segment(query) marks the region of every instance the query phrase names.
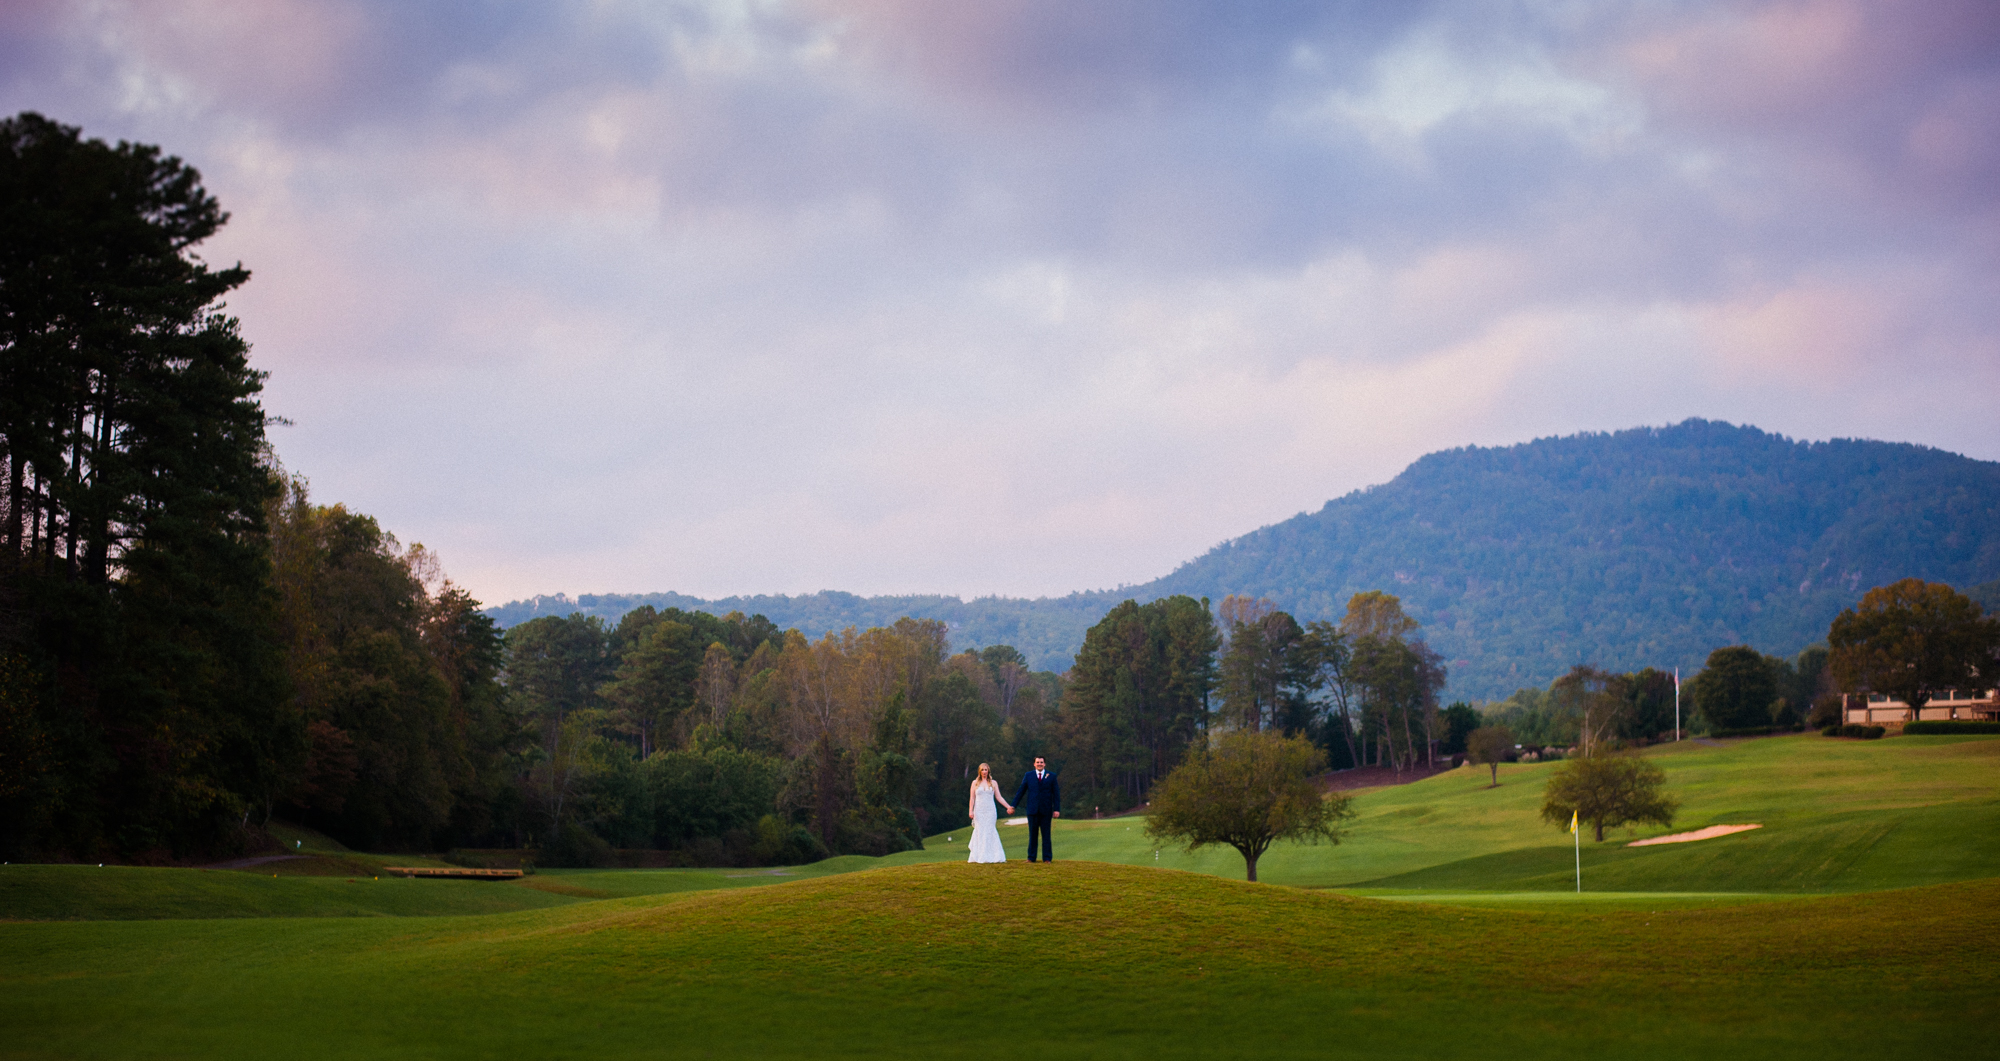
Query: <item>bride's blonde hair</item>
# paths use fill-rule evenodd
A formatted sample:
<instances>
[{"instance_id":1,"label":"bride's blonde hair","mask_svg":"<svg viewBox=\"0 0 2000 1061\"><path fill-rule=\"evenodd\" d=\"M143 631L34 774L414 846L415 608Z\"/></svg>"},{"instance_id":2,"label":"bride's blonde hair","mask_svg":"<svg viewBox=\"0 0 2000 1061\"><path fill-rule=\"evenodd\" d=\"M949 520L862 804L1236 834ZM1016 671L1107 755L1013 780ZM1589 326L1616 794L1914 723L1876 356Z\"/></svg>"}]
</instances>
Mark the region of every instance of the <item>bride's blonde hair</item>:
<instances>
[{"instance_id":1,"label":"bride's blonde hair","mask_svg":"<svg viewBox=\"0 0 2000 1061\"><path fill-rule=\"evenodd\" d=\"M992 781L989 764L983 762L978 765L978 775L975 780L977 782L988 781Z\"/></svg>"}]
</instances>

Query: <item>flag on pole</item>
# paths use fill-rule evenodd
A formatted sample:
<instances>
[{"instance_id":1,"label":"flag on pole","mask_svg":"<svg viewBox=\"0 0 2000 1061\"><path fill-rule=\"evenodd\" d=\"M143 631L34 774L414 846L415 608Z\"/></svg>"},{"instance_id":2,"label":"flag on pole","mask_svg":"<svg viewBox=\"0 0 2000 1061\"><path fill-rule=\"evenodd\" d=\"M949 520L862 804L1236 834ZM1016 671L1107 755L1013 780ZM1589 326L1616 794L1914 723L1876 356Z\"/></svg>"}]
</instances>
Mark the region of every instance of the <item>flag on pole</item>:
<instances>
[{"instance_id":1,"label":"flag on pole","mask_svg":"<svg viewBox=\"0 0 2000 1061\"><path fill-rule=\"evenodd\" d=\"M1575 846L1576 872L1576 891L1580 896L1581 888L1579 815L1580 808L1573 810L1569 831L1575 838L1573 842Z\"/></svg>"}]
</instances>

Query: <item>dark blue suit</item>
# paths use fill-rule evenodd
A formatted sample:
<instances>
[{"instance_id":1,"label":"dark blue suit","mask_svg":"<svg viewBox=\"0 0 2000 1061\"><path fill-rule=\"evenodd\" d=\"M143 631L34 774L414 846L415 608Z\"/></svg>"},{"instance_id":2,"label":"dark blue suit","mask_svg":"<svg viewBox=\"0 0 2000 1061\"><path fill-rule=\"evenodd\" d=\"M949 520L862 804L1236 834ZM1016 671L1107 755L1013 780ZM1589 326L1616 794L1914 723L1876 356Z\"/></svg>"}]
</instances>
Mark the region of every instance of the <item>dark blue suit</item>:
<instances>
[{"instance_id":1,"label":"dark blue suit","mask_svg":"<svg viewBox=\"0 0 2000 1061\"><path fill-rule=\"evenodd\" d=\"M1053 815L1060 810L1060 784L1054 773L1045 771L1041 778L1031 769L1024 776L1013 802L1016 810L1027 817L1029 826L1028 857L1029 862L1037 861L1036 844L1039 836L1042 860L1052 861L1051 824Z\"/></svg>"}]
</instances>

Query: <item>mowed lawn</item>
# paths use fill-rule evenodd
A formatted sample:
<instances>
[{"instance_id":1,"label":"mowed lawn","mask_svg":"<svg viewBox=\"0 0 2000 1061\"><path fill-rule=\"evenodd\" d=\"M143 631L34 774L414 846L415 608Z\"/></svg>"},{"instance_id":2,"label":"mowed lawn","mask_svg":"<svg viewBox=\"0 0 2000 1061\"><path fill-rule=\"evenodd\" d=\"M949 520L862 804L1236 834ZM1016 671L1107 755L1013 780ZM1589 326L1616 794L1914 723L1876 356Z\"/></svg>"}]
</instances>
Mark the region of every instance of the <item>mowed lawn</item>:
<instances>
[{"instance_id":1,"label":"mowed lawn","mask_svg":"<svg viewBox=\"0 0 2000 1061\"><path fill-rule=\"evenodd\" d=\"M297 860L238 871L79 866L0 866L0 1058L353 1057L503 1058L956 1056L1159 1057L1990 1057L2000 964L2000 738L1908 738L1861 743L1802 736L1654 749L1685 809L1675 829L1756 821L1765 829L1695 844L1625 849L1635 830L1585 846L1585 895L1574 896L1569 836L1535 818L1547 766L1503 767L1499 789L1473 770L1360 794L1348 843L1274 849L1251 886L1234 851L1154 852L1137 818L1059 823L1055 866L1020 863L1023 828L1004 830L1015 863L968 867L962 830L887 860L849 857L784 870L546 871L516 883L392 879L373 871L418 859L353 853L301 832Z\"/></svg>"},{"instance_id":2,"label":"mowed lawn","mask_svg":"<svg viewBox=\"0 0 2000 1061\"><path fill-rule=\"evenodd\" d=\"M1774 897L1864 891L2000 876L2000 737L1901 737L1871 742L1832 740L1813 735L1653 748L1683 806L1674 831L1714 824L1761 823L1757 831L1692 844L1626 848L1628 840L1667 832L1659 827L1614 830L1603 845L1584 839L1584 896L1574 895L1573 852L1567 834L1536 816L1549 764L1502 766L1499 788L1487 788L1488 771L1469 768L1416 783L1361 792L1346 841L1336 846L1279 845L1260 862L1260 878L1271 883L1484 906L1584 905L1601 909L1733 903ZM284 832L309 858L235 871L66 866L0 866L0 919L111 919L279 916L428 916L507 912L606 899L775 884L881 867L964 860L969 836L961 829L929 839L924 850L878 859L849 856L778 870L547 870L518 883L404 880L379 874L387 864L437 864L413 857L354 853L307 832ZM1232 849L1154 850L1138 817L1056 823L1058 858L1179 869L1240 879L1243 861ZM1026 829L1015 825L1001 830L1012 857L1024 855Z\"/></svg>"},{"instance_id":3,"label":"mowed lawn","mask_svg":"<svg viewBox=\"0 0 2000 1061\"><path fill-rule=\"evenodd\" d=\"M1603 844L1583 837L1584 886L1587 892L1754 893L1802 894L1855 892L2000 876L2000 737L1899 737L1875 741L1837 740L1813 735L1668 745L1647 751L1667 772L1669 792L1683 803L1672 830L1654 826L1609 830ZM1498 788L1490 788L1487 768L1467 768L1411 784L1361 792L1347 839L1337 846L1279 845L1259 863L1262 882L1379 893L1571 892L1575 857L1567 831L1539 820L1543 783L1554 764L1501 765ZM1242 877L1243 861L1232 848L1154 852L1138 818L1057 823L1056 856ZM1759 823L1760 830L1695 843L1626 848L1630 840L1713 825ZM891 862L965 857L967 834L957 831L950 842L927 841L927 850L892 857ZM1025 852L1024 827L1001 830L1011 857Z\"/></svg>"},{"instance_id":4,"label":"mowed lawn","mask_svg":"<svg viewBox=\"0 0 2000 1061\"><path fill-rule=\"evenodd\" d=\"M2000 996L2000 884L1990 882L1689 912L1524 913L1399 903L1104 863L1064 862L1052 866L935 864L881 869L759 888L599 901L540 911L453 918L330 918L52 922L0 925L0 1056L12 1058L247 1058L1008 1057L1397 1057L1840 1058L1989 1056Z\"/></svg>"}]
</instances>

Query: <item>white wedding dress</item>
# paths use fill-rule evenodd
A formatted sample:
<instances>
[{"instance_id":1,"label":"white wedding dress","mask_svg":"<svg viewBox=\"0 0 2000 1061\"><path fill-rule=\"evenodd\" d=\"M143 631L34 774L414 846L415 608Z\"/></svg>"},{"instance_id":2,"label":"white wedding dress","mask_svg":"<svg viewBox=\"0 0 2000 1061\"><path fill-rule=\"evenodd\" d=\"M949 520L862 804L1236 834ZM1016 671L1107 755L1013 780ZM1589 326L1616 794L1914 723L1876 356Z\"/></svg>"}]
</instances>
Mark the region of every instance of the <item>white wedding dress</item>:
<instances>
[{"instance_id":1,"label":"white wedding dress","mask_svg":"<svg viewBox=\"0 0 2000 1061\"><path fill-rule=\"evenodd\" d=\"M974 826L968 858L968 863L1000 863L1008 860L997 831L996 812L997 782L973 790L973 818Z\"/></svg>"}]
</instances>

